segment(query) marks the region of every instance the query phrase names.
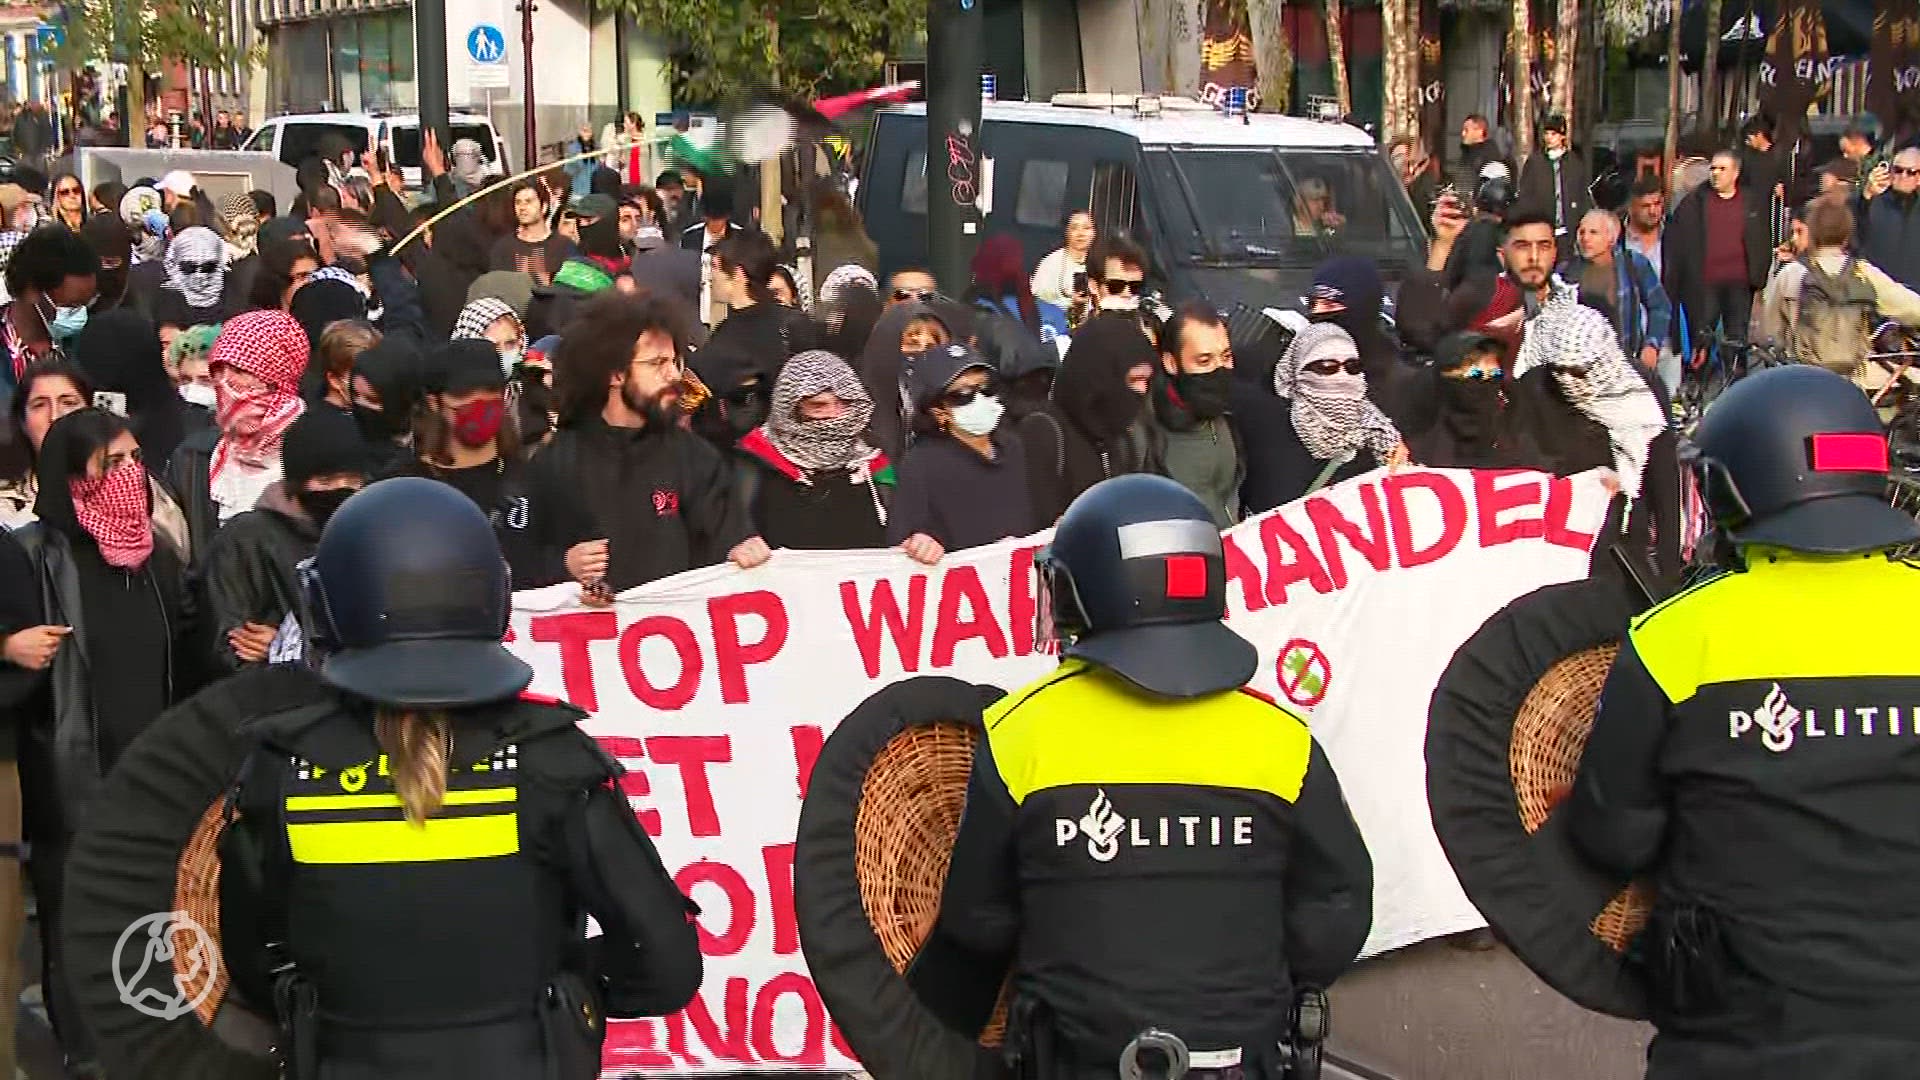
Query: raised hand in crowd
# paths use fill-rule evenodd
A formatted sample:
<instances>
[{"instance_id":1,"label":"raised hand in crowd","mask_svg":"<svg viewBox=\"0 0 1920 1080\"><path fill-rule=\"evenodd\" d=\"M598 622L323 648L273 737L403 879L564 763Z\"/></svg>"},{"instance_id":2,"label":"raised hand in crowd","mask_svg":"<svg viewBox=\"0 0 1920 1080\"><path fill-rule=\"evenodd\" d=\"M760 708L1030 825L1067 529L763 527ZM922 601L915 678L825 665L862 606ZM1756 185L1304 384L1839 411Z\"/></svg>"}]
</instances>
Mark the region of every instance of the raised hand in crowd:
<instances>
[{"instance_id":1,"label":"raised hand in crowd","mask_svg":"<svg viewBox=\"0 0 1920 1080\"><path fill-rule=\"evenodd\" d=\"M445 174L448 168L444 151L439 144L436 131L430 127L426 127L422 135L422 162L423 170L428 178L436 177Z\"/></svg>"}]
</instances>

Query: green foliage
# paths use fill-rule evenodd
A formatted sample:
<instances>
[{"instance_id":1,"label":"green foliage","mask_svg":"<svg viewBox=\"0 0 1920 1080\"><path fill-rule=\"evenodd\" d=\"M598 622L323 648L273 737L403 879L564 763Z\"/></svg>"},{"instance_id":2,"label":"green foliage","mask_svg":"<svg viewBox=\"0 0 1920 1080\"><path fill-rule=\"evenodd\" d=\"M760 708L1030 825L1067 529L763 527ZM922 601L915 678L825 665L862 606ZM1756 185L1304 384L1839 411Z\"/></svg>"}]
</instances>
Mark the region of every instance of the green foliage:
<instances>
[{"instance_id":1,"label":"green foliage","mask_svg":"<svg viewBox=\"0 0 1920 1080\"><path fill-rule=\"evenodd\" d=\"M144 69L155 70L167 63L181 61L207 68L223 68L243 58L243 52L229 44L227 6L214 0L167 0L156 6L137 0L89 0L67 6L66 43L60 60L71 67L90 62L127 62L136 59Z\"/></svg>"},{"instance_id":2,"label":"green foliage","mask_svg":"<svg viewBox=\"0 0 1920 1080\"><path fill-rule=\"evenodd\" d=\"M889 55L924 30L926 0L611 0L611 6L632 15L639 26L668 40L679 64L674 87L676 99L720 104L756 90L777 88L785 95L808 97L871 86L881 78Z\"/></svg>"}]
</instances>

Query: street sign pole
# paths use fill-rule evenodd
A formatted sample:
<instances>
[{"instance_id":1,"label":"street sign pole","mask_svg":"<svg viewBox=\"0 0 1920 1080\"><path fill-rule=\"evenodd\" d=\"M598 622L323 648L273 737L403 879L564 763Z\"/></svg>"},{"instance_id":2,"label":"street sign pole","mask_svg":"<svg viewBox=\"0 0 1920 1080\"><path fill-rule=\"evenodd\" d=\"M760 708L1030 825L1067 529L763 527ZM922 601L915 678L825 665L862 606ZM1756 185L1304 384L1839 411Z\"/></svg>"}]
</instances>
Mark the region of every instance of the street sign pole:
<instances>
[{"instance_id":1,"label":"street sign pole","mask_svg":"<svg viewBox=\"0 0 1920 1080\"><path fill-rule=\"evenodd\" d=\"M538 162L537 127L534 102L534 0L521 0L519 7L521 14L521 38L523 50L523 108L524 168L533 168Z\"/></svg>"},{"instance_id":2,"label":"street sign pole","mask_svg":"<svg viewBox=\"0 0 1920 1080\"><path fill-rule=\"evenodd\" d=\"M930 267L940 287L951 295L959 296L968 284L970 259L980 239L981 71L983 64L983 0L931 0L928 12L927 142L926 166Z\"/></svg>"},{"instance_id":3,"label":"street sign pole","mask_svg":"<svg viewBox=\"0 0 1920 1080\"><path fill-rule=\"evenodd\" d=\"M450 135L446 10L446 0L416 0L414 5L415 55L419 118L423 136L428 129L434 132L443 153L450 150Z\"/></svg>"}]
</instances>

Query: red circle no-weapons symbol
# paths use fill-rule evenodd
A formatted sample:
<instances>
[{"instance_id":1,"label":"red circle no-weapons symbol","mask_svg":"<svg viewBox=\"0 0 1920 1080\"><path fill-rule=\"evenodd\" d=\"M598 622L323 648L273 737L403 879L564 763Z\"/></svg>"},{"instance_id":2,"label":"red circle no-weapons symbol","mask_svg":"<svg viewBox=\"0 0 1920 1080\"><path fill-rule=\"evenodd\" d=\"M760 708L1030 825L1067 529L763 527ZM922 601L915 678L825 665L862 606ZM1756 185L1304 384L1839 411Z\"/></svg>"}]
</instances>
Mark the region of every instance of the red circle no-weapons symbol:
<instances>
[{"instance_id":1,"label":"red circle no-weapons symbol","mask_svg":"<svg viewBox=\"0 0 1920 1080\"><path fill-rule=\"evenodd\" d=\"M1314 707L1325 698L1331 677L1330 663L1321 648L1314 642L1303 638L1289 640L1280 650L1277 665L1277 678L1279 689L1290 702L1303 707Z\"/></svg>"}]
</instances>

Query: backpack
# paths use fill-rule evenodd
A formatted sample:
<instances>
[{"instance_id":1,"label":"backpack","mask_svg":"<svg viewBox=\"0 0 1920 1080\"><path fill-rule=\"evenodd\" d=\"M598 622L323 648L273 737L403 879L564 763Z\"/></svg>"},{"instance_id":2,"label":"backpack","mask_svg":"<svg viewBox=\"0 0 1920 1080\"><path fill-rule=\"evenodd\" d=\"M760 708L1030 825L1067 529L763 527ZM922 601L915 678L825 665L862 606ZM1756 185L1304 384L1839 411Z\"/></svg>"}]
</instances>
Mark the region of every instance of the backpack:
<instances>
[{"instance_id":1,"label":"backpack","mask_svg":"<svg viewBox=\"0 0 1920 1080\"><path fill-rule=\"evenodd\" d=\"M1856 260L1850 255L1837 273L1829 274L1813 259L1802 260L1806 271L1801 283L1797 308L1788 332L1790 354L1797 362L1820 366L1849 378L1872 350L1871 334L1878 304L1873 286L1858 269Z\"/></svg>"}]
</instances>

